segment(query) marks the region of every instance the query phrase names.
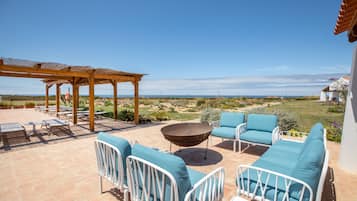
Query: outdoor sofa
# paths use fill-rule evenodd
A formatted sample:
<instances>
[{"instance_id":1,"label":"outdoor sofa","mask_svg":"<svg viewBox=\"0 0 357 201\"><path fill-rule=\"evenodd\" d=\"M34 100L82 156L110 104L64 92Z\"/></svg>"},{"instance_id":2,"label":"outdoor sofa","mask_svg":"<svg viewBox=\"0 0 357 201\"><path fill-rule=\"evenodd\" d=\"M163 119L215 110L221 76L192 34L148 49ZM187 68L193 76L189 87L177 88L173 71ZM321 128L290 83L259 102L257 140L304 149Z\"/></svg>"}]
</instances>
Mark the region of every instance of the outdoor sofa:
<instances>
[{"instance_id":1,"label":"outdoor sofa","mask_svg":"<svg viewBox=\"0 0 357 201\"><path fill-rule=\"evenodd\" d=\"M181 201L199 200L212 201L220 200L223 198L224 184L224 168L218 168L207 175L187 167L182 159L174 155L138 144L131 146L128 141L122 138L112 136L103 132L98 134L98 138L95 143L100 180L103 176L124 191L124 200L128 200L128 192L130 192L130 198L134 201L138 200Z\"/></svg>"},{"instance_id":2,"label":"outdoor sofa","mask_svg":"<svg viewBox=\"0 0 357 201\"><path fill-rule=\"evenodd\" d=\"M239 142L239 130L241 126L244 122L244 113L232 112L222 112L220 115L219 126L214 128L213 129L211 133L212 136L218 137L224 139L233 140L233 147L234 153L236 150L236 145L238 140ZM212 123L215 124L216 122Z\"/></svg>"},{"instance_id":3,"label":"outdoor sofa","mask_svg":"<svg viewBox=\"0 0 357 201\"><path fill-rule=\"evenodd\" d=\"M317 123L312 127L308 136L304 142L288 140L279 140L274 144L255 162L251 165L242 165L238 167L237 181L236 179L238 196L244 195L254 200L270 200L313 201L313 200L320 201L323 189L325 179L328 167L328 158L329 154L326 145L326 132L321 123Z\"/></svg>"}]
</instances>

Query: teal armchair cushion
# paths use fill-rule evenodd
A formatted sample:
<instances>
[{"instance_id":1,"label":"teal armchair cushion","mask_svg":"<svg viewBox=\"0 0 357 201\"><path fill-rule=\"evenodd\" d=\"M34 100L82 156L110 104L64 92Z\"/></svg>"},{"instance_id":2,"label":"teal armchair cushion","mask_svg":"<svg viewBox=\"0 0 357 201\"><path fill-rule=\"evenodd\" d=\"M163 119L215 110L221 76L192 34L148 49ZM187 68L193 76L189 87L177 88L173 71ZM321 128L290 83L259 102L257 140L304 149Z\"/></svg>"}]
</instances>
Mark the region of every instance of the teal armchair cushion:
<instances>
[{"instance_id":1,"label":"teal armchair cushion","mask_svg":"<svg viewBox=\"0 0 357 201\"><path fill-rule=\"evenodd\" d=\"M262 144L271 145L272 143L272 134L273 133L269 132L254 130L247 130L247 131L241 134L240 135L240 140L247 141L249 142Z\"/></svg>"},{"instance_id":2,"label":"teal armchair cushion","mask_svg":"<svg viewBox=\"0 0 357 201\"><path fill-rule=\"evenodd\" d=\"M217 127L212 130L211 135L214 136L223 138L228 139L235 139L236 133L236 128L228 127Z\"/></svg>"},{"instance_id":3,"label":"teal armchair cushion","mask_svg":"<svg viewBox=\"0 0 357 201\"><path fill-rule=\"evenodd\" d=\"M244 113L232 112L222 112L220 118L220 126L223 127L229 127L234 128L238 126L240 124L244 123Z\"/></svg>"},{"instance_id":4,"label":"teal armchair cushion","mask_svg":"<svg viewBox=\"0 0 357 201\"><path fill-rule=\"evenodd\" d=\"M193 186L195 184L204 177L207 176L204 173L197 171L188 167L189 168L187 168L190 179L191 185Z\"/></svg>"},{"instance_id":5,"label":"teal armchair cushion","mask_svg":"<svg viewBox=\"0 0 357 201\"><path fill-rule=\"evenodd\" d=\"M151 148L146 147L136 143L132 149L132 154L137 157L141 158L154 164L164 169L172 174L176 181L178 187L179 199L181 201L183 201L186 193L190 190L192 186L189 173L184 161L180 158L174 155L158 151Z\"/></svg>"},{"instance_id":6,"label":"teal armchair cushion","mask_svg":"<svg viewBox=\"0 0 357 201\"><path fill-rule=\"evenodd\" d=\"M276 115L257 114L249 114L247 118L247 130L255 130L262 131L271 132L277 127L278 123L278 119Z\"/></svg>"}]
</instances>

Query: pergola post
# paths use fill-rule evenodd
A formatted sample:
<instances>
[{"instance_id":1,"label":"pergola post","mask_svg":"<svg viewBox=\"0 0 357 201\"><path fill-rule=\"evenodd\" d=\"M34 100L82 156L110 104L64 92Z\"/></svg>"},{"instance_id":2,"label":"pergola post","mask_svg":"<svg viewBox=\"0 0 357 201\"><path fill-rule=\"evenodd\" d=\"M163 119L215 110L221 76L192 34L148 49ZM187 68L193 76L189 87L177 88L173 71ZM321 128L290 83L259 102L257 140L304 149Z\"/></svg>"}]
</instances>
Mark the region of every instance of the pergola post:
<instances>
[{"instance_id":1,"label":"pergola post","mask_svg":"<svg viewBox=\"0 0 357 201\"><path fill-rule=\"evenodd\" d=\"M73 78L72 85L72 121L75 126L77 123L77 118L78 120L77 116L78 100L78 86L77 82L78 78Z\"/></svg>"},{"instance_id":2,"label":"pergola post","mask_svg":"<svg viewBox=\"0 0 357 201\"><path fill-rule=\"evenodd\" d=\"M117 119L118 116L117 111L117 81L115 80L114 79L112 83L113 87L113 105L114 109L113 111L114 115L114 119Z\"/></svg>"},{"instance_id":3,"label":"pergola post","mask_svg":"<svg viewBox=\"0 0 357 201\"><path fill-rule=\"evenodd\" d=\"M46 112L48 112L49 102L49 89L51 86L46 84L45 87L45 92L46 90L45 95L45 104Z\"/></svg>"},{"instance_id":4,"label":"pergola post","mask_svg":"<svg viewBox=\"0 0 357 201\"><path fill-rule=\"evenodd\" d=\"M138 80L135 80L134 83L134 120L135 124L139 124L139 84Z\"/></svg>"},{"instance_id":5,"label":"pergola post","mask_svg":"<svg viewBox=\"0 0 357 201\"><path fill-rule=\"evenodd\" d=\"M94 90L94 78L93 73L91 73L89 79L89 125L90 131L94 131L95 130L94 121Z\"/></svg>"},{"instance_id":6,"label":"pergola post","mask_svg":"<svg viewBox=\"0 0 357 201\"><path fill-rule=\"evenodd\" d=\"M56 114L58 117L58 112L60 112L60 100L61 92L60 88L61 84L56 84Z\"/></svg>"}]
</instances>

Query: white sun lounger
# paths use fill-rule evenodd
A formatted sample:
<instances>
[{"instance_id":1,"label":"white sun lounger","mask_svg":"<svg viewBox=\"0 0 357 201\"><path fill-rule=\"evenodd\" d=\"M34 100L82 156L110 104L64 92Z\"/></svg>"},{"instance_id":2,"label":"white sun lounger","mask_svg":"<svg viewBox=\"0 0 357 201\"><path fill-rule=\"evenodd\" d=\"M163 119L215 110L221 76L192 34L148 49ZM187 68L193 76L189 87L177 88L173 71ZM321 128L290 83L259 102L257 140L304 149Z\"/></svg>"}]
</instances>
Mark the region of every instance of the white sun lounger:
<instances>
[{"instance_id":1,"label":"white sun lounger","mask_svg":"<svg viewBox=\"0 0 357 201\"><path fill-rule=\"evenodd\" d=\"M2 140L5 135L8 139L11 135L11 138L22 137L26 137L24 138L29 139L25 129L24 126L18 123L1 123L0 126L0 138L2 138Z\"/></svg>"},{"instance_id":2,"label":"white sun lounger","mask_svg":"<svg viewBox=\"0 0 357 201\"><path fill-rule=\"evenodd\" d=\"M68 128L68 130L70 130L70 126L68 121L61 120L57 119L51 119L49 120L43 120L41 126L41 128L44 127L51 133L52 133L53 129L64 127L64 128Z\"/></svg>"}]
</instances>

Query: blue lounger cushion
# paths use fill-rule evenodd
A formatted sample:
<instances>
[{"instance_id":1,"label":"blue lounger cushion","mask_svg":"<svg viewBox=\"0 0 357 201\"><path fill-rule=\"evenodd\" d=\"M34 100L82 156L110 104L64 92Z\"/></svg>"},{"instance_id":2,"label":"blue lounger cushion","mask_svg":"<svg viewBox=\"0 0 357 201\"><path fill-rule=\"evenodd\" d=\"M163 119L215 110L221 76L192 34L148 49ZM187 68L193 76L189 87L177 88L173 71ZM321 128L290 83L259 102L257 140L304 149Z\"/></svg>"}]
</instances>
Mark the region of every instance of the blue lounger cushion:
<instances>
[{"instance_id":1,"label":"blue lounger cushion","mask_svg":"<svg viewBox=\"0 0 357 201\"><path fill-rule=\"evenodd\" d=\"M139 144L135 144L132 149L132 154L137 157L141 158L154 164L164 169L173 175L176 181L178 187L179 199L181 201L183 201L186 193L192 188L192 186L189 172L183 160L180 158L174 155L158 151L148 147ZM194 173L191 172L191 175L195 175L195 179L199 177ZM168 189L170 188L165 188Z\"/></svg>"},{"instance_id":2,"label":"blue lounger cushion","mask_svg":"<svg viewBox=\"0 0 357 201\"><path fill-rule=\"evenodd\" d=\"M278 123L278 117L275 115L257 114L249 114L247 118L247 130L255 130L262 131L271 132L277 127Z\"/></svg>"},{"instance_id":3,"label":"blue lounger cushion","mask_svg":"<svg viewBox=\"0 0 357 201\"><path fill-rule=\"evenodd\" d=\"M222 112L220 118L220 126L223 127L229 127L234 128L238 126L240 124L244 123L244 113L232 112Z\"/></svg>"},{"instance_id":4,"label":"blue lounger cushion","mask_svg":"<svg viewBox=\"0 0 357 201\"><path fill-rule=\"evenodd\" d=\"M235 139L236 133L236 128L228 127L217 127L212 130L211 135L218 137L224 138L227 139Z\"/></svg>"},{"instance_id":5,"label":"blue lounger cushion","mask_svg":"<svg viewBox=\"0 0 357 201\"><path fill-rule=\"evenodd\" d=\"M127 140L123 138L115 136L109 134L104 132L100 132L97 136L97 139L105 142L115 147L119 150L121 154L123 167L124 169L124 182L126 185L126 158L131 155L132 151L131 146Z\"/></svg>"},{"instance_id":6,"label":"blue lounger cushion","mask_svg":"<svg viewBox=\"0 0 357 201\"><path fill-rule=\"evenodd\" d=\"M254 143L270 145L272 144L272 133L263 131L253 130L247 130L247 131L241 134L240 135L240 140L246 141Z\"/></svg>"}]
</instances>

